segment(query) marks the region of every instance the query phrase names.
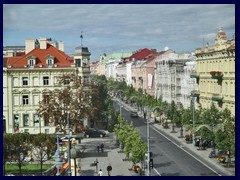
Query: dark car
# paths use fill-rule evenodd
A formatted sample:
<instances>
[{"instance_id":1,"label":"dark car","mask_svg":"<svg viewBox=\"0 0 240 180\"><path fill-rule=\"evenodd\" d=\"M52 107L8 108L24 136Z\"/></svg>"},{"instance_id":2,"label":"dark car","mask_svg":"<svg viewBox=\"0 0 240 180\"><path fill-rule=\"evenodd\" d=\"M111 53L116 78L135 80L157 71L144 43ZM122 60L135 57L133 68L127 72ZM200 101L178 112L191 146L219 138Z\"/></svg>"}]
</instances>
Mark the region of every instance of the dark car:
<instances>
[{"instance_id":1,"label":"dark car","mask_svg":"<svg viewBox=\"0 0 240 180\"><path fill-rule=\"evenodd\" d=\"M106 132L102 130L98 130L93 128L90 128L86 130L84 134L84 135L86 138L93 137L105 137L106 136Z\"/></svg>"},{"instance_id":2,"label":"dark car","mask_svg":"<svg viewBox=\"0 0 240 180\"><path fill-rule=\"evenodd\" d=\"M138 118L138 112L136 111L131 111L130 114L131 117Z\"/></svg>"}]
</instances>

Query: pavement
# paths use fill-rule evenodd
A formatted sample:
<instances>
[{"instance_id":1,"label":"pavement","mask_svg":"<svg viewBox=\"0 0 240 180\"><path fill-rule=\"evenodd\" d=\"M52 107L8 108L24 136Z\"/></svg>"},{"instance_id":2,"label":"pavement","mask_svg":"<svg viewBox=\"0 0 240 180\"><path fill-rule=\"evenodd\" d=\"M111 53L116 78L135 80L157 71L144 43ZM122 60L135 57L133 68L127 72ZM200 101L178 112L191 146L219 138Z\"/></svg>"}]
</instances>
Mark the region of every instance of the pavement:
<instances>
[{"instance_id":1,"label":"pavement","mask_svg":"<svg viewBox=\"0 0 240 180\"><path fill-rule=\"evenodd\" d=\"M125 155L122 151L121 153L119 148L116 143L116 138L114 134L115 133L108 133L107 137L101 138L84 138L81 142L77 147L81 150L81 158L80 162L81 166L81 176L97 176L97 173L101 168L103 172L103 176L107 176L107 172L106 170L110 162L112 169L111 175L114 176L137 176L138 174L134 172L129 170L132 166L132 162L127 160L125 160ZM101 144L102 143L104 144L104 148L103 152L97 152L97 144ZM98 162L98 167L90 165L92 164L97 160Z\"/></svg>"},{"instance_id":2,"label":"pavement","mask_svg":"<svg viewBox=\"0 0 240 180\"><path fill-rule=\"evenodd\" d=\"M114 176L138 176L140 175L130 170L132 166L132 162L124 159L126 158L124 153L120 152L120 148L116 145L116 138L114 133L108 133L107 137L101 138L86 138L82 139L80 143L76 146L81 150L81 162L80 160L81 168L81 176L97 176L98 169L102 169L104 177L108 175L106 169L109 163L110 163L113 169L111 174ZM215 158L209 158L208 156L212 149L208 148L205 150L200 150L195 146L191 142L190 144L185 141L184 138L180 138L180 128L175 128L176 133L172 133L171 125L168 129L163 128L159 123L152 123L150 126L154 129L162 134L176 144L186 152L205 164L207 164L209 168L214 167L215 172L222 175L227 176L235 176L235 160L236 159L232 158L232 162L229 167L225 164L221 163ZM136 109L121 101L117 99L114 99L117 101L128 110ZM104 152L97 152L96 148L99 143L104 143ZM97 158L98 163L99 162L97 167L92 165ZM183 135L185 135L189 132L184 131Z\"/></svg>"}]
</instances>

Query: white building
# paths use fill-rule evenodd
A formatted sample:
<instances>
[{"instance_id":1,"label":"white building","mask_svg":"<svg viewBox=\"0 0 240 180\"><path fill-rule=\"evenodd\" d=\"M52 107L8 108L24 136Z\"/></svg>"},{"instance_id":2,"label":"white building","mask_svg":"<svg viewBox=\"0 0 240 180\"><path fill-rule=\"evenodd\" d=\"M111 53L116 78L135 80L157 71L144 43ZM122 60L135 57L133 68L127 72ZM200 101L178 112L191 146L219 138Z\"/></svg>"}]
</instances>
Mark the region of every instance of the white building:
<instances>
[{"instance_id":1,"label":"white building","mask_svg":"<svg viewBox=\"0 0 240 180\"><path fill-rule=\"evenodd\" d=\"M89 67L87 70L85 66L81 66L86 69L74 65L78 63L74 57L74 59L64 53L64 44L61 42L58 50L53 43L45 38L39 38L39 43L36 47L35 40L26 40L26 55L19 57L10 57L6 59L5 66L3 69L3 115L5 122L4 128L7 133L28 132L32 134L36 134L40 132L45 133L55 133L55 127L38 117L36 110L38 108L38 104L42 99L42 93L56 90L60 88L57 83L58 78L64 74L65 75L76 73L85 79L90 72ZM84 58L89 60L89 56Z\"/></svg>"},{"instance_id":2,"label":"white building","mask_svg":"<svg viewBox=\"0 0 240 180\"><path fill-rule=\"evenodd\" d=\"M197 86L196 79L190 77L192 72L196 71L195 70L196 63L195 59L192 61L186 62L185 67L184 65L184 70L182 74L181 81L181 96L180 100L183 105L183 106L185 109L190 107L191 105L191 100L192 98L191 93L193 90L197 90ZM197 103L195 100L195 108Z\"/></svg>"},{"instance_id":3,"label":"white building","mask_svg":"<svg viewBox=\"0 0 240 180\"><path fill-rule=\"evenodd\" d=\"M184 68L186 63L193 60L193 56L190 54L178 54L172 51L167 54L162 54L164 55L158 56L155 60L156 69L155 78L156 82L155 93L155 97L160 98L158 97L162 96L163 101L170 103L173 101L177 104L182 103L185 107L189 107L190 103L189 98L189 92L196 89L195 88L196 83L193 83L190 77L189 70L190 69L194 67L190 67ZM187 85L188 82L191 82L193 84L191 86ZM183 72L186 70L186 73Z\"/></svg>"}]
</instances>

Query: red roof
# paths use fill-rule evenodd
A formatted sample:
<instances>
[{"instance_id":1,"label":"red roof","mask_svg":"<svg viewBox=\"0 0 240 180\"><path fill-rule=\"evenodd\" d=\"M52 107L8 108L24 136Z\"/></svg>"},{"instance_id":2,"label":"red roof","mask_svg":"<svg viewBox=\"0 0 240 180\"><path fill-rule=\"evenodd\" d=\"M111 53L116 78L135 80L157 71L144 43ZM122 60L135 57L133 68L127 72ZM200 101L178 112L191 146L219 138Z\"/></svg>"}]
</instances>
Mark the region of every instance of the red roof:
<instances>
[{"instance_id":1,"label":"red roof","mask_svg":"<svg viewBox=\"0 0 240 180\"><path fill-rule=\"evenodd\" d=\"M154 51L152 51L146 48L142 49L141 49L136 52L133 54L128 58L130 62L131 61L133 60L134 57L136 60L142 60L151 54L154 54Z\"/></svg>"},{"instance_id":2,"label":"red roof","mask_svg":"<svg viewBox=\"0 0 240 180\"><path fill-rule=\"evenodd\" d=\"M23 56L19 57L9 57L7 61L7 65L11 65L12 66L11 69L16 68L27 68L25 67L28 63L28 59L26 59L30 56L35 56L36 58L36 62L35 67L38 68L41 63L42 67L46 67L46 57L49 55L54 56L54 64L57 64L57 67L70 67L71 63L74 62L74 59L63 52L59 50L53 46L49 44L47 44L47 48L45 49L40 49L40 47L38 47L34 49L27 54Z\"/></svg>"}]
</instances>

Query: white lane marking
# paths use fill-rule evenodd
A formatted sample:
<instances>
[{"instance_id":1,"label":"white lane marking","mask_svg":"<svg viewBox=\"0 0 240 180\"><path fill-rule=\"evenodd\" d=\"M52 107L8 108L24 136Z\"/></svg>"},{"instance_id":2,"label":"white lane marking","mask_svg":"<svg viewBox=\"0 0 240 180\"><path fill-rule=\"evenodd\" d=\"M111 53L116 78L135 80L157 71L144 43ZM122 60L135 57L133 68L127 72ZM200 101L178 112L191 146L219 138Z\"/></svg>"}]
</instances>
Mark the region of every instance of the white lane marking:
<instances>
[{"instance_id":1,"label":"white lane marking","mask_svg":"<svg viewBox=\"0 0 240 180\"><path fill-rule=\"evenodd\" d=\"M160 132L160 130L157 130L157 128L153 126L151 126L154 130L163 136L178 147L184 151L198 161L211 170L219 176L223 176L217 172L207 165L198 159L190 153L176 143L174 142L170 139Z\"/></svg>"},{"instance_id":2,"label":"white lane marking","mask_svg":"<svg viewBox=\"0 0 240 180\"><path fill-rule=\"evenodd\" d=\"M154 167L153 169L160 177L161 175Z\"/></svg>"}]
</instances>

